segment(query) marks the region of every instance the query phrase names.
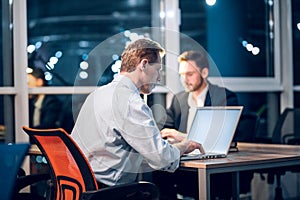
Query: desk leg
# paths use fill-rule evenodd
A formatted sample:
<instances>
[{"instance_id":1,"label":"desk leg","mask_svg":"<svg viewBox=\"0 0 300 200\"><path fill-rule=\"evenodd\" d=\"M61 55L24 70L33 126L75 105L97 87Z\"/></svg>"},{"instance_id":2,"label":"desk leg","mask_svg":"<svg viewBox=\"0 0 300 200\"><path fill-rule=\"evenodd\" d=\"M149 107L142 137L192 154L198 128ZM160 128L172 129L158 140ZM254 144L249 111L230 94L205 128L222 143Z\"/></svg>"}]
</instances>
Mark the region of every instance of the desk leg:
<instances>
[{"instance_id":1,"label":"desk leg","mask_svg":"<svg viewBox=\"0 0 300 200\"><path fill-rule=\"evenodd\" d=\"M207 173L206 169L198 169L198 179L199 195L199 199L204 200L210 200L210 175L211 174Z\"/></svg>"},{"instance_id":2,"label":"desk leg","mask_svg":"<svg viewBox=\"0 0 300 200\"><path fill-rule=\"evenodd\" d=\"M233 199L238 200L239 200L240 187L240 183L239 180L240 180L239 176L239 172L232 172L232 191Z\"/></svg>"}]
</instances>

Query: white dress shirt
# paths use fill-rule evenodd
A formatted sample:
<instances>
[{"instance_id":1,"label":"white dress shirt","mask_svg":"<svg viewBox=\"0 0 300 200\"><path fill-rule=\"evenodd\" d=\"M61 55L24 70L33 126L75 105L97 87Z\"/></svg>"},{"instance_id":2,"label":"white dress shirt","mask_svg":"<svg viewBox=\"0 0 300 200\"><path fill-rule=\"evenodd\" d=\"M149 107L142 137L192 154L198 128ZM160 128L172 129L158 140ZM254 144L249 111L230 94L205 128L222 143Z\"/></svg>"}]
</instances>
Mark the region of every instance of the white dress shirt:
<instances>
[{"instance_id":1,"label":"white dress shirt","mask_svg":"<svg viewBox=\"0 0 300 200\"><path fill-rule=\"evenodd\" d=\"M34 103L34 107L33 122L33 126L35 126L35 127L40 125L40 111L42 107L42 105L45 95L40 95L36 102Z\"/></svg>"},{"instance_id":2,"label":"white dress shirt","mask_svg":"<svg viewBox=\"0 0 300 200\"><path fill-rule=\"evenodd\" d=\"M188 98L189 111L187 123L187 133L188 133L193 120L196 112L197 107L203 107L205 102L205 100L208 90L208 84L205 89L197 96L197 99L194 99L193 96L193 92L190 92Z\"/></svg>"},{"instance_id":3,"label":"white dress shirt","mask_svg":"<svg viewBox=\"0 0 300 200\"><path fill-rule=\"evenodd\" d=\"M98 181L110 186L123 183L127 183L135 181L143 160L153 169L158 170L174 171L178 168L180 159L180 153L179 149L173 146L161 138L160 132L154 120L151 110L140 96L139 91L130 79L119 74L110 84L100 87L88 96L81 109L71 135L75 140L83 151L91 165L96 177Z\"/></svg>"}]
</instances>

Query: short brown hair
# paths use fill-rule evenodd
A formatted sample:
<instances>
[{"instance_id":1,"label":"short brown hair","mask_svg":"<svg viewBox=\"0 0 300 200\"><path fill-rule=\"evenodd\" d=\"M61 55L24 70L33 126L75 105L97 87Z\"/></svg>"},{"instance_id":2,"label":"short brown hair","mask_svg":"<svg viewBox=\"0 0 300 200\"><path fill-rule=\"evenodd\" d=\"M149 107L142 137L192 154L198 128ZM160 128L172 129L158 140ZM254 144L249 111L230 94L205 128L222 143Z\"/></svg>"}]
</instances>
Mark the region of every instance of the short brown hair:
<instances>
[{"instance_id":1,"label":"short brown hair","mask_svg":"<svg viewBox=\"0 0 300 200\"><path fill-rule=\"evenodd\" d=\"M46 86L48 85L48 81L46 79L44 70L43 70L40 68L29 68L32 70L27 73L30 74L36 78L38 79L42 79L43 81L43 85Z\"/></svg>"},{"instance_id":2,"label":"short brown hair","mask_svg":"<svg viewBox=\"0 0 300 200\"><path fill-rule=\"evenodd\" d=\"M121 58L122 62L121 63L121 67L120 71L131 72L135 70L139 62L143 59L148 59L149 63L153 63L157 61L159 56L163 57L164 53L165 55L165 51L160 45L160 44L152 40L143 38L144 39L139 39L130 43L125 49L122 54Z\"/></svg>"},{"instance_id":3,"label":"short brown hair","mask_svg":"<svg viewBox=\"0 0 300 200\"><path fill-rule=\"evenodd\" d=\"M207 58L207 53L203 51L184 51L178 58L178 62L187 61L194 61L196 63L197 67L201 69L205 68L209 68L208 57Z\"/></svg>"}]
</instances>

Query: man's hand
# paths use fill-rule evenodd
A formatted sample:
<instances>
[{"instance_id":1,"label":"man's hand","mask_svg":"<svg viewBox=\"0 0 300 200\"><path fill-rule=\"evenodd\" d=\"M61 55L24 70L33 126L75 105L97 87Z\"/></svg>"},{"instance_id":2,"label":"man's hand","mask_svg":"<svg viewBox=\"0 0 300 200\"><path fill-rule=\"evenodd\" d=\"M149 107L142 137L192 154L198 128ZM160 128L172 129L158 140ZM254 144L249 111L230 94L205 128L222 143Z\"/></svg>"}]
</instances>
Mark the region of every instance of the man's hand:
<instances>
[{"instance_id":1,"label":"man's hand","mask_svg":"<svg viewBox=\"0 0 300 200\"><path fill-rule=\"evenodd\" d=\"M187 148L184 153L185 154L189 153L197 149L201 152L200 153L204 154L205 152L202 145L196 142L189 140L187 140Z\"/></svg>"},{"instance_id":2,"label":"man's hand","mask_svg":"<svg viewBox=\"0 0 300 200\"><path fill-rule=\"evenodd\" d=\"M162 138L166 139L171 143L173 144L174 143L180 142L184 140L185 138L186 140L186 134L178 131L176 129L172 129L166 128L162 130L161 131Z\"/></svg>"},{"instance_id":3,"label":"man's hand","mask_svg":"<svg viewBox=\"0 0 300 200\"><path fill-rule=\"evenodd\" d=\"M181 155L189 153L195 150L196 149L198 149L203 155L205 152L202 146L202 145L194 141L188 140L183 140L183 141L172 145L176 146L180 151Z\"/></svg>"}]
</instances>

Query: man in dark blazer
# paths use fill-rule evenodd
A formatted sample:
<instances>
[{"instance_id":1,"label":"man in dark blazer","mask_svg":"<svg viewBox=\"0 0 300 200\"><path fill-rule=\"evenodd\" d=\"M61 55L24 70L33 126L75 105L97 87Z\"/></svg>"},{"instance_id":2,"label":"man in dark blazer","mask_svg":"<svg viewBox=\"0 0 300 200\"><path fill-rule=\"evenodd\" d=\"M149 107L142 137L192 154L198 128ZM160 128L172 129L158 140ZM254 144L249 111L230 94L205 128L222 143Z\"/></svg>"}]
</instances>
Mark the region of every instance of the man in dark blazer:
<instances>
[{"instance_id":1,"label":"man in dark blazer","mask_svg":"<svg viewBox=\"0 0 300 200\"><path fill-rule=\"evenodd\" d=\"M185 89L185 91L180 92L173 97L170 106L167 110L167 118L164 123L158 122L158 125L163 128L161 132L163 138L171 138L172 142L182 141L186 136L197 107L210 106L234 106L238 105L238 99L236 94L226 88L212 84L207 80L209 73L209 64L207 54L206 52L194 51L186 51L180 55L178 59L179 63L179 72L182 83ZM197 174L190 172L175 171L175 174L165 174L158 172L154 172L154 180L158 179L157 184L162 187L161 191L167 191L170 195L172 192L177 193L177 197L178 199L178 193L196 198L198 194L197 185ZM231 190L232 189L227 186L230 185L230 174L225 174L221 176L212 176L212 182L214 185L212 193L212 198L230 198ZM171 199L174 197L174 193L173 196L166 197L166 199ZM227 179L229 184L222 182ZM165 194L161 194L164 198Z\"/></svg>"},{"instance_id":2,"label":"man in dark blazer","mask_svg":"<svg viewBox=\"0 0 300 200\"><path fill-rule=\"evenodd\" d=\"M59 99L53 95L37 94L35 95L29 95L29 126L33 128L56 128L59 118L60 114L62 111L62 105ZM28 68L27 77L27 81L28 87L40 87L48 85L43 70L39 68Z\"/></svg>"},{"instance_id":3,"label":"man in dark blazer","mask_svg":"<svg viewBox=\"0 0 300 200\"><path fill-rule=\"evenodd\" d=\"M29 108L29 117L30 127L39 128L54 128L58 127L59 123L59 118L61 110L61 104L59 100L59 99L52 95L45 95L41 105L40 112L39 122L38 124L34 124L34 117L35 103L35 99L30 99Z\"/></svg>"},{"instance_id":4,"label":"man in dark blazer","mask_svg":"<svg viewBox=\"0 0 300 200\"><path fill-rule=\"evenodd\" d=\"M197 107L210 106L234 106L238 105L238 100L237 95L233 92L224 87L217 86L211 83L207 80L209 73L209 63L207 57L207 53L203 51L186 51L180 55L178 59L179 63L179 72L185 91L180 92L173 97L170 107L167 110L167 117L166 121L162 124L162 122L158 122L159 125L164 128L168 128L162 130L162 137L170 137L174 139L178 134L182 133L186 135L188 131L191 122L194 116L195 111Z\"/></svg>"},{"instance_id":5,"label":"man in dark blazer","mask_svg":"<svg viewBox=\"0 0 300 200\"><path fill-rule=\"evenodd\" d=\"M171 104L167 111L167 119L164 125L164 128L173 128L181 132L186 133L187 131L187 120L189 115L189 111L190 107L188 103L188 99L190 94L190 92L182 91L175 95L172 100ZM234 106L238 105L238 100L236 94L231 91L227 89L210 83L206 80L208 86L208 90L205 98L204 105L205 106L213 106L211 105L218 106Z\"/></svg>"}]
</instances>

